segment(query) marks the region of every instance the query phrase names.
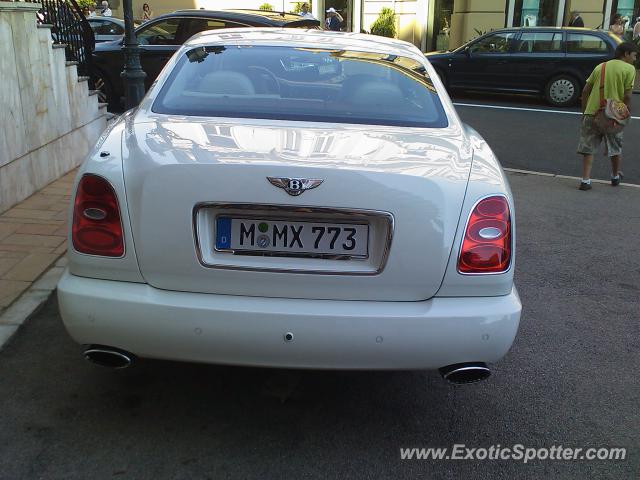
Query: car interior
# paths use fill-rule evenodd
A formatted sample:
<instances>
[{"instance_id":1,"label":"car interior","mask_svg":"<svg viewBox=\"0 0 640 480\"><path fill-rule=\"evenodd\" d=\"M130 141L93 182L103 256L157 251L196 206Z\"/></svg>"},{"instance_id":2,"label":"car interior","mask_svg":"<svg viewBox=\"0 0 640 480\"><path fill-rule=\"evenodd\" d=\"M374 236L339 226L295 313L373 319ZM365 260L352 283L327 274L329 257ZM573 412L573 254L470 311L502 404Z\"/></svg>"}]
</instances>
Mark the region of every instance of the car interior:
<instances>
[{"instance_id":1,"label":"car interior","mask_svg":"<svg viewBox=\"0 0 640 480\"><path fill-rule=\"evenodd\" d=\"M337 58L329 52L307 51L289 48L260 49L255 47L244 46L235 48L223 47L206 51L201 48L188 53L177 73L168 82L157 100L170 109L184 109L196 111L219 111L227 112L277 115L278 111L295 112L301 115L336 116L357 116L394 119L413 116L423 122L432 122L443 115L442 107L430 81L421 66L416 65L416 70L412 72L392 62L370 58L358 58L356 51L344 58Z\"/></svg>"},{"instance_id":2,"label":"car interior","mask_svg":"<svg viewBox=\"0 0 640 480\"><path fill-rule=\"evenodd\" d=\"M523 33L518 43L516 51L518 53L535 53L558 52L562 52L562 34L541 32L539 33Z\"/></svg>"}]
</instances>

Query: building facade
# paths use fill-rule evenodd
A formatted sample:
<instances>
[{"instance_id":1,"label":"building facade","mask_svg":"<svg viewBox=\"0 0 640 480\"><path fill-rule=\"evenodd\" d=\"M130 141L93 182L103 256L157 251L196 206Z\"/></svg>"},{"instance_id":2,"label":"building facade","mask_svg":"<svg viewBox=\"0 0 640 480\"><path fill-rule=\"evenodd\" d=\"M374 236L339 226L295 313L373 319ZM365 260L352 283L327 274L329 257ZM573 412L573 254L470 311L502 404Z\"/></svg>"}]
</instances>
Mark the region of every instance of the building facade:
<instances>
[{"instance_id":1,"label":"building facade","mask_svg":"<svg viewBox=\"0 0 640 480\"><path fill-rule=\"evenodd\" d=\"M308 2L315 17L323 20L327 9L332 7L339 11L344 19L344 31L368 31L384 6L395 10L398 38L411 42L424 51L429 51L455 48L487 31L512 26L562 26L568 23L571 11L579 11L587 28L607 28L612 17L617 13L625 17L627 30L631 30L636 19L640 14L640 0L314 0ZM202 8L214 10L229 9L256 9L264 3L270 4L277 11L293 11L301 1L277 0L133 0L135 18L141 15L142 4L147 1L156 15L184 8ZM109 0L115 16L122 18L121 0Z\"/></svg>"}]
</instances>

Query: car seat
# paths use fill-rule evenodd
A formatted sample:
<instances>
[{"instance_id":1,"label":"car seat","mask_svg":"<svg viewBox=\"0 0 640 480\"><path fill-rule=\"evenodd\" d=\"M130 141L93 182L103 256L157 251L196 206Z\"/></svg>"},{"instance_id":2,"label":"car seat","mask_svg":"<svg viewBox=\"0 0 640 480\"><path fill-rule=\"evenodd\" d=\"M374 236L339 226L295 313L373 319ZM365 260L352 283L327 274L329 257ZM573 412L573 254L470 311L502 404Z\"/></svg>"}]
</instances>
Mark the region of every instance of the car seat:
<instances>
[{"instance_id":1,"label":"car seat","mask_svg":"<svg viewBox=\"0 0 640 480\"><path fill-rule=\"evenodd\" d=\"M360 107L365 106L372 108L396 108L401 107L404 103L404 97L400 88L394 84L382 81L369 81L359 85L352 94L349 101L352 105Z\"/></svg>"},{"instance_id":2,"label":"car seat","mask_svg":"<svg viewBox=\"0 0 640 480\"><path fill-rule=\"evenodd\" d=\"M207 74L203 77L199 84L198 91L211 94L230 95L255 95L255 88L249 77L242 73L229 70L221 70Z\"/></svg>"}]
</instances>

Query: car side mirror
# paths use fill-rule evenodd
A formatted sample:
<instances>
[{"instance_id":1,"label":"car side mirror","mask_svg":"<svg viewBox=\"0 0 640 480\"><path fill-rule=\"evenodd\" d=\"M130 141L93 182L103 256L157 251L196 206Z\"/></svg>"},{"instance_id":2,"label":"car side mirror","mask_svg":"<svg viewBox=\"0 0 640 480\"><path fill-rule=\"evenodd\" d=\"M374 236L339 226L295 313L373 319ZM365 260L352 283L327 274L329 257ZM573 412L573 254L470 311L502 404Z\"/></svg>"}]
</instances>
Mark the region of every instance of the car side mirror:
<instances>
[{"instance_id":1,"label":"car side mirror","mask_svg":"<svg viewBox=\"0 0 640 480\"><path fill-rule=\"evenodd\" d=\"M466 46L468 47L465 47L464 52L467 57L470 57L471 56L471 52L470 47Z\"/></svg>"}]
</instances>

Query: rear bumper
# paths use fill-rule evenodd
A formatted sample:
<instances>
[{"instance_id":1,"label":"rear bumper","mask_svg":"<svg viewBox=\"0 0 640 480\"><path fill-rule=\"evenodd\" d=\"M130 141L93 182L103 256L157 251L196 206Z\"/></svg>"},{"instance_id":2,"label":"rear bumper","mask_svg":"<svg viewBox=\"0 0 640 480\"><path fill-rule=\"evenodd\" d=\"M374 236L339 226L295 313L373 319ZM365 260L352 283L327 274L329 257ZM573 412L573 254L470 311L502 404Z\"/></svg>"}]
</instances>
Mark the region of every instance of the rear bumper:
<instances>
[{"instance_id":1,"label":"rear bumper","mask_svg":"<svg viewBox=\"0 0 640 480\"><path fill-rule=\"evenodd\" d=\"M433 369L452 364L472 361L495 362L507 353L515 337L520 319L521 305L515 286L509 295L497 297L437 298L421 302L340 301L249 297L164 291L144 284L99 280L75 276L65 272L58 286L60 311L67 330L78 343L103 345L120 348L141 357L233 365L336 369ZM284 340L287 333L294 335L291 341Z\"/></svg>"}]
</instances>

